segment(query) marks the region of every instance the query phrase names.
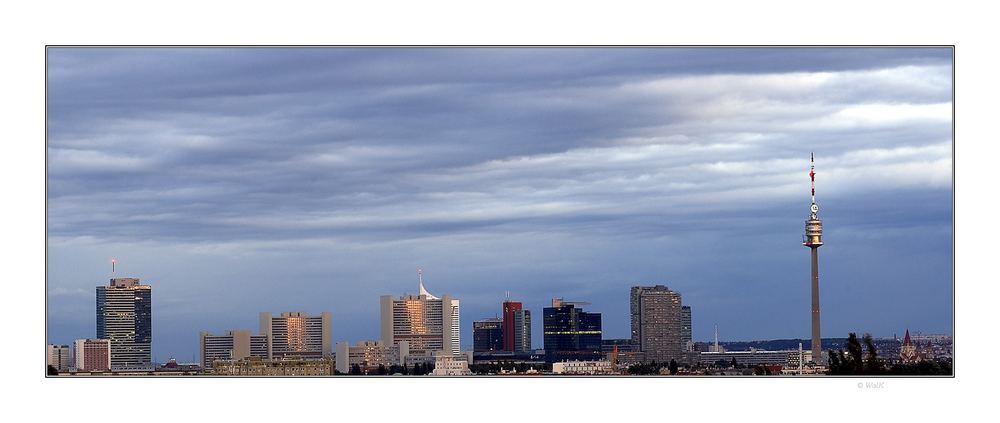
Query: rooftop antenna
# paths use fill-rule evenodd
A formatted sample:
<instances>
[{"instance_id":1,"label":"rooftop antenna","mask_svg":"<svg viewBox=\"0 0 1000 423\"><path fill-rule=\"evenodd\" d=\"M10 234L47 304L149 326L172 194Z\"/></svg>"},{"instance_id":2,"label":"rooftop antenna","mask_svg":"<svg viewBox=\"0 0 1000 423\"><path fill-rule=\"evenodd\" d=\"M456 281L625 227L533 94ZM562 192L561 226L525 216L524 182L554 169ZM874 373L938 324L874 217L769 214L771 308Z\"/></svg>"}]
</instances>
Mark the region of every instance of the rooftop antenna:
<instances>
[{"instance_id":1,"label":"rooftop antenna","mask_svg":"<svg viewBox=\"0 0 1000 423\"><path fill-rule=\"evenodd\" d=\"M112 268L112 272L114 275L115 271L116 259L114 258L111 259Z\"/></svg>"}]
</instances>

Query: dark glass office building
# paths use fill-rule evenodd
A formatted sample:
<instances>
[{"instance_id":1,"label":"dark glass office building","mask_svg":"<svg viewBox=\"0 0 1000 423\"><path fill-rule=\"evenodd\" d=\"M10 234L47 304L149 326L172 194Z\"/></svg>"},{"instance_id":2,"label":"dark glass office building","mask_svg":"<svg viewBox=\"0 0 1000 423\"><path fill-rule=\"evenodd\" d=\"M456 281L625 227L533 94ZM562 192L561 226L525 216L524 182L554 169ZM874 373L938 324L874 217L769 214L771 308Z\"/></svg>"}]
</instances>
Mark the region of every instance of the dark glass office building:
<instances>
[{"instance_id":1,"label":"dark glass office building","mask_svg":"<svg viewBox=\"0 0 1000 423\"><path fill-rule=\"evenodd\" d=\"M109 339L111 354L111 371L153 371L151 356L151 285L140 285L138 278L113 278L108 286L96 286L96 324L97 328L96 339Z\"/></svg>"},{"instance_id":2,"label":"dark glass office building","mask_svg":"<svg viewBox=\"0 0 1000 423\"><path fill-rule=\"evenodd\" d=\"M602 326L600 313L588 313L577 307L580 303L574 303L564 302L560 299L554 299L551 307L543 308L544 336L544 345L546 361L555 362L570 360L602 360Z\"/></svg>"},{"instance_id":3,"label":"dark glass office building","mask_svg":"<svg viewBox=\"0 0 1000 423\"><path fill-rule=\"evenodd\" d=\"M500 351L504 350L503 339L503 320L496 318L489 318L491 319L477 320L473 322L473 352L483 352Z\"/></svg>"}]
</instances>

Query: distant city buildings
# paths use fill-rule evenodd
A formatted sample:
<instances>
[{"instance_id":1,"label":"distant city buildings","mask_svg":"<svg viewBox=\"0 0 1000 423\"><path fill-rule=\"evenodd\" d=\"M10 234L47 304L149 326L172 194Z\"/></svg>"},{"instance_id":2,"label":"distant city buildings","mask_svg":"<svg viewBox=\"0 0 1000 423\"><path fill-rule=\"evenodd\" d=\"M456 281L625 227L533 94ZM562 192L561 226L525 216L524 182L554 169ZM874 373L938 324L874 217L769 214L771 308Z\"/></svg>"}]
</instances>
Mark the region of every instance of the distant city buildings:
<instances>
[{"instance_id":1,"label":"distant city buildings","mask_svg":"<svg viewBox=\"0 0 1000 423\"><path fill-rule=\"evenodd\" d=\"M211 370L215 361L228 361L241 360L248 357L263 358L268 358L268 337L264 335L253 335L247 330L233 330L221 335L213 335L204 331L200 333L200 361L202 369Z\"/></svg>"},{"instance_id":2,"label":"distant city buildings","mask_svg":"<svg viewBox=\"0 0 1000 423\"><path fill-rule=\"evenodd\" d=\"M152 328L151 285L141 285L138 278L112 278L107 286L99 286L95 289L97 294L96 303L97 330L96 338L109 340L111 349L111 371L152 371L153 367L151 356Z\"/></svg>"},{"instance_id":3,"label":"distant city buildings","mask_svg":"<svg viewBox=\"0 0 1000 423\"><path fill-rule=\"evenodd\" d=\"M333 354L332 347L331 312L323 312L319 315L311 316L303 312L285 312L278 316L274 316L266 311L259 314L260 334L266 337L268 350L267 359L320 359Z\"/></svg>"},{"instance_id":4,"label":"distant city buildings","mask_svg":"<svg viewBox=\"0 0 1000 423\"><path fill-rule=\"evenodd\" d=\"M481 352L504 351L504 323L502 319L498 318L489 318L473 321L473 352Z\"/></svg>"},{"instance_id":5,"label":"distant city buildings","mask_svg":"<svg viewBox=\"0 0 1000 423\"><path fill-rule=\"evenodd\" d=\"M77 371L84 372L106 372L111 370L111 344L109 340L105 339L79 339L74 342L75 367Z\"/></svg>"},{"instance_id":6,"label":"distant city buildings","mask_svg":"<svg viewBox=\"0 0 1000 423\"><path fill-rule=\"evenodd\" d=\"M50 366L57 371L69 371L72 365L72 359L70 346L66 345L57 345L49 344L47 347L47 365Z\"/></svg>"},{"instance_id":7,"label":"distant city buildings","mask_svg":"<svg viewBox=\"0 0 1000 423\"><path fill-rule=\"evenodd\" d=\"M587 313L577 306L590 303L564 301L560 298L553 298L551 306L543 309L544 336L544 348L547 361L554 362L569 360L601 360L602 325L600 313Z\"/></svg>"},{"instance_id":8,"label":"distant city buildings","mask_svg":"<svg viewBox=\"0 0 1000 423\"><path fill-rule=\"evenodd\" d=\"M681 295L662 285L647 287L637 286L631 287L630 306L633 343L637 343L648 361L664 362L671 360L681 360L686 343L685 337L691 334L685 332L685 318L682 310ZM687 332L690 327L689 322Z\"/></svg>"}]
</instances>

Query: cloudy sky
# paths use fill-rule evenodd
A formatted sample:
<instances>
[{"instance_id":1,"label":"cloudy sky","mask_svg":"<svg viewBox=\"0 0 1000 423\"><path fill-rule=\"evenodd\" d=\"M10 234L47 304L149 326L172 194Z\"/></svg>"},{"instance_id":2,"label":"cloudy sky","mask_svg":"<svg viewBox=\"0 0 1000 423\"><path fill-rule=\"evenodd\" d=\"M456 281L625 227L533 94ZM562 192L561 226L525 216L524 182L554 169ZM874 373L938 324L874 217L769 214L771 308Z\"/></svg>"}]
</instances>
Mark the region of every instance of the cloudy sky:
<instances>
[{"instance_id":1,"label":"cloudy sky","mask_svg":"<svg viewBox=\"0 0 1000 423\"><path fill-rule=\"evenodd\" d=\"M153 286L154 359L193 359L201 330L256 329L258 311L333 312L335 342L378 338L378 296L417 292L416 267L423 267L428 291L462 300L462 345L471 345L471 321L497 315L506 290L534 313L534 347L542 348L541 311L553 296L592 302L588 309L603 313L605 338L628 337L628 289L633 285L665 284L678 291L693 309L695 340L709 340L717 323L722 340L809 338L809 252L800 242L809 205L809 153L817 154L817 196L827 244L820 251L823 336L845 336L850 330L888 337L905 331L952 333L952 66L950 49L577 48L465 49L48 49L48 338L55 344L95 335L95 287L111 278L110 258L118 258L118 275L138 277Z\"/></svg>"}]
</instances>

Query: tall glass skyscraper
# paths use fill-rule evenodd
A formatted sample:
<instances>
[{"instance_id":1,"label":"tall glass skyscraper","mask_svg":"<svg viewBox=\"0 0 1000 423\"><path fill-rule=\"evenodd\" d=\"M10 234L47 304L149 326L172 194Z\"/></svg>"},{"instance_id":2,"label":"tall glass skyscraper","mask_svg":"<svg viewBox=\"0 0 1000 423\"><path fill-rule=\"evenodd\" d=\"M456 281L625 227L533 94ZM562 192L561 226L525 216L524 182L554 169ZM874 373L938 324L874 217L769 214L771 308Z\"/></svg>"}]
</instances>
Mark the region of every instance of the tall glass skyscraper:
<instances>
[{"instance_id":1,"label":"tall glass skyscraper","mask_svg":"<svg viewBox=\"0 0 1000 423\"><path fill-rule=\"evenodd\" d=\"M96 306L97 328L96 338L110 340L111 371L148 371L153 370L151 355L151 285L141 285L139 278L112 278L109 285L96 287Z\"/></svg>"},{"instance_id":2,"label":"tall glass skyscraper","mask_svg":"<svg viewBox=\"0 0 1000 423\"><path fill-rule=\"evenodd\" d=\"M544 348L546 356L546 361L553 362L568 360L601 360L602 329L601 314L585 312L576 306L584 303L565 302L557 298L552 300L552 307L543 308L544 338Z\"/></svg>"}]
</instances>

